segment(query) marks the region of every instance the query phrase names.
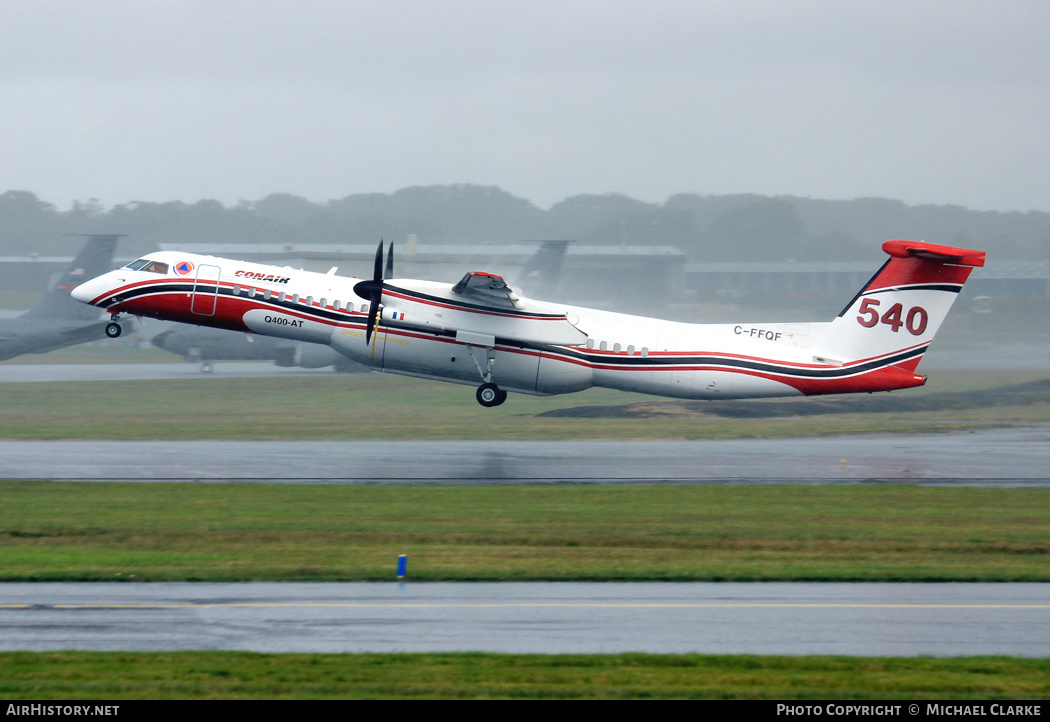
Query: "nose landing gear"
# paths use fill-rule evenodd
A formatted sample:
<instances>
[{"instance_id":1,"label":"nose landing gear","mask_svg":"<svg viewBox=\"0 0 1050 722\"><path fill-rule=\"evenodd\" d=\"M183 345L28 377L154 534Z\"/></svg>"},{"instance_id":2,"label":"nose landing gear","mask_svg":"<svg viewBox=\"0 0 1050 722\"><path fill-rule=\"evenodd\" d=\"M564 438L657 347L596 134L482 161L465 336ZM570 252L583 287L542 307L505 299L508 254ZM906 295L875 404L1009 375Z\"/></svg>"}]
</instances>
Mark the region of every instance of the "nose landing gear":
<instances>
[{"instance_id":1,"label":"nose landing gear","mask_svg":"<svg viewBox=\"0 0 1050 722\"><path fill-rule=\"evenodd\" d=\"M115 315L112 321L105 326L105 333L108 338L116 338L120 336L122 332L122 326L117 322L117 318Z\"/></svg>"}]
</instances>

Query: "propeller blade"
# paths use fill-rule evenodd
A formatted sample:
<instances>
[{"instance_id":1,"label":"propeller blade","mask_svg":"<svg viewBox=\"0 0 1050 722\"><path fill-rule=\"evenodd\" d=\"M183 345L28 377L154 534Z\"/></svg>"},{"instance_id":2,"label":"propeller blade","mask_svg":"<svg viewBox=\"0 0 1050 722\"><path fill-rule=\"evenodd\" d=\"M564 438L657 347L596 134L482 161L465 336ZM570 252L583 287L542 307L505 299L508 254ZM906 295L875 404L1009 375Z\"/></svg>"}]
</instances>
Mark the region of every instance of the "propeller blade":
<instances>
[{"instance_id":1,"label":"propeller blade","mask_svg":"<svg viewBox=\"0 0 1050 722\"><path fill-rule=\"evenodd\" d=\"M366 344L370 342L375 327L382 298L383 282L383 241L381 240L376 252L373 279L359 282L354 286L354 291L360 298L369 298L369 310L366 328ZM392 269L392 253L387 267Z\"/></svg>"},{"instance_id":2,"label":"propeller blade","mask_svg":"<svg viewBox=\"0 0 1050 722\"><path fill-rule=\"evenodd\" d=\"M381 240L377 249L375 259L373 280L380 283L383 279L383 241Z\"/></svg>"},{"instance_id":3,"label":"propeller blade","mask_svg":"<svg viewBox=\"0 0 1050 722\"><path fill-rule=\"evenodd\" d=\"M378 303L376 298L373 298L369 308L369 312L366 329L366 344L370 343L371 336L374 330L376 323L378 312L379 303Z\"/></svg>"},{"instance_id":4,"label":"propeller blade","mask_svg":"<svg viewBox=\"0 0 1050 722\"><path fill-rule=\"evenodd\" d=\"M384 278L392 278L394 273L393 258L394 242L391 241L388 252L385 269Z\"/></svg>"}]
</instances>

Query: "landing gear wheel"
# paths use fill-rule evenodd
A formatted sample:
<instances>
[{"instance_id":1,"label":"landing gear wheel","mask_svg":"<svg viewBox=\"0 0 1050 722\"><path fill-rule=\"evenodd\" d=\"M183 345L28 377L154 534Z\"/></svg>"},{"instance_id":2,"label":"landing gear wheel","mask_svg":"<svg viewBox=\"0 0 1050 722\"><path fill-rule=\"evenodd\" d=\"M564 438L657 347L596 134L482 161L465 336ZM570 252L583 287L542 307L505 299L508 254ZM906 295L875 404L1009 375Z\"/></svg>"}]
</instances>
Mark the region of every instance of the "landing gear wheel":
<instances>
[{"instance_id":1,"label":"landing gear wheel","mask_svg":"<svg viewBox=\"0 0 1050 722\"><path fill-rule=\"evenodd\" d=\"M211 373L213 369L212 363L206 362L201 364L200 371L202 373Z\"/></svg>"},{"instance_id":2,"label":"landing gear wheel","mask_svg":"<svg viewBox=\"0 0 1050 722\"><path fill-rule=\"evenodd\" d=\"M492 407L500 405L506 398L506 392L502 390L495 384L490 382L480 385L476 392L476 396L478 403L485 407Z\"/></svg>"},{"instance_id":3,"label":"landing gear wheel","mask_svg":"<svg viewBox=\"0 0 1050 722\"><path fill-rule=\"evenodd\" d=\"M120 336L122 331L121 325L115 322L111 322L106 325L105 330L107 337L112 338L116 338Z\"/></svg>"}]
</instances>

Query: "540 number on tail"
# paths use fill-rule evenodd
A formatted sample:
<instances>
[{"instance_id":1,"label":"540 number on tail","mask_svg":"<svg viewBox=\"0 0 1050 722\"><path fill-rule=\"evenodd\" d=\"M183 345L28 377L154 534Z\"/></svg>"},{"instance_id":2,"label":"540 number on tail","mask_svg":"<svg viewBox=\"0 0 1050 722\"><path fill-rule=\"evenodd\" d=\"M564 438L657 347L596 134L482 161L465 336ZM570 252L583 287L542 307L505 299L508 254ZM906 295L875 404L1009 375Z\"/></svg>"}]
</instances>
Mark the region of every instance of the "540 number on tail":
<instances>
[{"instance_id":1,"label":"540 number on tail","mask_svg":"<svg viewBox=\"0 0 1050 722\"><path fill-rule=\"evenodd\" d=\"M909 309L905 315L902 303L895 303L880 316L877 308L880 304L880 300L873 298L865 298L861 303L857 319L859 324L869 329L880 323L889 325L895 333L903 326L912 334L918 336L925 332L928 321L928 313L922 306L915 306Z\"/></svg>"}]
</instances>

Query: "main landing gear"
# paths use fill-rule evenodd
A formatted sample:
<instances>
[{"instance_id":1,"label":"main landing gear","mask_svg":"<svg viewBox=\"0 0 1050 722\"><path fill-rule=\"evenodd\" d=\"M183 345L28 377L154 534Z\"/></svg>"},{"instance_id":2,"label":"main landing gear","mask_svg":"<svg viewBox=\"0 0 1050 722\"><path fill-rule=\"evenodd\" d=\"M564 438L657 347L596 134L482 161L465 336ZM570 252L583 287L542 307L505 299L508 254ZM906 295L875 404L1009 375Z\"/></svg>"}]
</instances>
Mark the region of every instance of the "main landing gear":
<instances>
[{"instance_id":1,"label":"main landing gear","mask_svg":"<svg viewBox=\"0 0 1050 722\"><path fill-rule=\"evenodd\" d=\"M479 386L476 392L476 398L481 405L487 407L493 407L498 406L505 402L507 398L507 392L501 389L494 383L487 382Z\"/></svg>"},{"instance_id":2,"label":"main landing gear","mask_svg":"<svg viewBox=\"0 0 1050 722\"><path fill-rule=\"evenodd\" d=\"M476 391L476 396L478 403L487 408L499 406L505 402L508 394L495 383L493 379L492 368L495 362L494 349L491 345L486 347L486 367L484 371L474 355L473 345L467 343L467 349L469 354L480 374L483 382Z\"/></svg>"}]
</instances>

